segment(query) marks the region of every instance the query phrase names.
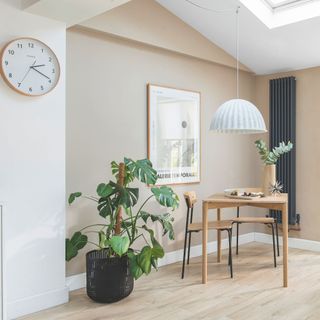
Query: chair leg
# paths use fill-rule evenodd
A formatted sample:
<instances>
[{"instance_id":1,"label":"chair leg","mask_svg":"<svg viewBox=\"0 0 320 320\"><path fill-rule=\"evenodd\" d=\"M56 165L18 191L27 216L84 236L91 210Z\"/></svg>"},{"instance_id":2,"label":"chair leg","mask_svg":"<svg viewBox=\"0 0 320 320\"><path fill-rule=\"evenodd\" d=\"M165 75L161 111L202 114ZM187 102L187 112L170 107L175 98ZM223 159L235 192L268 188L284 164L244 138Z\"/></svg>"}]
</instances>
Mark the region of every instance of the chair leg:
<instances>
[{"instance_id":1,"label":"chair leg","mask_svg":"<svg viewBox=\"0 0 320 320\"><path fill-rule=\"evenodd\" d=\"M230 230L227 230L228 234L229 244L229 260L228 258L229 262L230 272L231 278L233 278L233 272L232 255L232 229L228 229Z\"/></svg>"},{"instance_id":2,"label":"chair leg","mask_svg":"<svg viewBox=\"0 0 320 320\"><path fill-rule=\"evenodd\" d=\"M276 258L276 253L275 240L275 236L274 223L271 224L272 231L273 247L274 262L274 266L275 268L277 267Z\"/></svg>"},{"instance_id":3,"label":"chair leg","mask_svg":"<svg viewBox=\"0 0 320 320\"><path fill-rule=\"evenodd\" d=\"M279 244L279 240L278 227L278 223L276 218L275 220L276 233L277 249L277 255L280 256Z\"/></svg>"},{"instance_id":4,"label":"chair leg","mask_svg":"<svg viewBox=\"0 0 320 320\"><path fill-rule=\"evenodd\" d=\"M239 249L239 223L237 223L237 229L236 244L236 255L238 255ZM240 207L237 207L237 218L241 217L240 216Z\"/></svg>"},{"instance_id":5,"label":"chair leg","mask_svg":"<svg viewBox=\"0 0 320 320\"><path fill-rule=\"evenodd\" d=\"M191 237L192 233L190 231L189 235L188 248L188 252L187 263L189 266L190 255L190 251L191 241Z\"/></svg>"},{"instance_id":6,"label":"chair leg","mask_svg":"<svg viewBox=\"0 0 320 320\"><path fill-rule=\"evenodd\" d=\"M239 249L239 223L237 223L237 227L236 242L236 255L238 255Z\"/></svg>"},{"instance_id":7,"label":"chair leg","mask_svg":"<svg viewBox=\"0 0 320 320\"><path fill-rule=\"evenodd\" d=\"M182 270L181 279L184 279L185 263L186 251L187 243L187 239L189 232L187 232L185 233L184 246L183 257Z\"/></svg>"}]
</instances>

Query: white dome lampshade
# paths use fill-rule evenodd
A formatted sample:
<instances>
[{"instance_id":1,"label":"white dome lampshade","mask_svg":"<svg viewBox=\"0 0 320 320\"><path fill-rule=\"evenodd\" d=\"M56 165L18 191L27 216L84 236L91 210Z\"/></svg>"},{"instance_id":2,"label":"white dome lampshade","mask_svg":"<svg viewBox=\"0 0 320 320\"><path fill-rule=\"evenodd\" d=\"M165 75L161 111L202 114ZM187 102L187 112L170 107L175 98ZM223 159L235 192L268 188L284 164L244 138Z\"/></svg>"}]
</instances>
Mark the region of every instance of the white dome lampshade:
<instances>
[{"instance_id":1,"label":"white dome lampshade","mask_svg":"<svg viewBox=\"0 0 320 320\"><path fill-rule=\"evenodd\" d=\"M265 123L262 115L255 105L250 102L246 100L240 99L233 99L227 101L221 105L215 113L211 122L210 130L220 133L252 134L263 133L267 132Z\"/></svg>"}]
</instances>

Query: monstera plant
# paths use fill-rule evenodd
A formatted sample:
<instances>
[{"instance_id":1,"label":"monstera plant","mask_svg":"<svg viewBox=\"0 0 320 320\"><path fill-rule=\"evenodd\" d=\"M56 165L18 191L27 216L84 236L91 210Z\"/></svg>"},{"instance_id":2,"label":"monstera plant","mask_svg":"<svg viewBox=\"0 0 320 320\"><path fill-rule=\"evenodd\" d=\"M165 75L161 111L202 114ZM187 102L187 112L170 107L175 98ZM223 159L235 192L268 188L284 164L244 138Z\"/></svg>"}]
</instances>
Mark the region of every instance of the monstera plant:
<instances>
[{"instance_id":1,"label":"monstera plant","mask_svg":"<svg viewBox=\"0 0 320 320\"><path fill-rule=\"evenodd\" d=\"M82 198L96 202L97 211L101 219L101 223L89 225L74 233L71 238L66 239L66 260L69 261L77 255L79 250L83 249L88 244L94 245L96 249L87 253L87 294L94 300L101 302L111 302L119 300L130 294L133 288L133 278L137 279L144 274L148 275L153 268L157 269L157 261L164 256L164 250L157 239L151 225L158 223L163 230L162 235L174 239L172 211L178 207L179 199L172 189L166 186L156 187L157 173L148 159L134 161L126 157L122 163L111 162L111 169L116 181L103 182L98 185L94 196L83 195L80 191L70 194L68 201L70 205L78 198ZM139 199L139 188L129 186L136 180L150 187L150 195L138 207ZM168 212L159 214L145 210L146 204L154 198L160 206L168 208Z\"/></svg>"}]
</instances>

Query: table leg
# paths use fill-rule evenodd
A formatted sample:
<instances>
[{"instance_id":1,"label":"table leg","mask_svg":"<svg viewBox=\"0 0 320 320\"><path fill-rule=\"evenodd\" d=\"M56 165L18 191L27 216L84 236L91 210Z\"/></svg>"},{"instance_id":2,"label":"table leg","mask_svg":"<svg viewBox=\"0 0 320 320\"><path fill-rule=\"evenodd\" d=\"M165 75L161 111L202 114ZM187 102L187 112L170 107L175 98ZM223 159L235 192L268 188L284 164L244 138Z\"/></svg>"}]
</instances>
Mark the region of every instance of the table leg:
<instances>
[{"instance_id":1,"label":"table leg","mask_svg":"<svg viewBox=\"0 0 320 320\"><path fill-rule=\"evenodd\" d=\"M207 202L203 202L202 222L203 226L202 235L202 283L205 284L207 283L207 249L208 229L208 204Z\"/></svg>"},{"instance_id":2,"label":"table leg","mask_svg":"<svg viewBox=\"0 0 320 320\"><path fill-rule=\"evenodd\" d=\"M217 230L217 261L218 263L221 262L221 255L222 257L221 250L221 230ZM221 211L219 207L217 210L217 221L220 221L221 219Z\"/></svg>"},{"instance_id":3,"label":"table leg","mask_svg":"<svg viewBox=\"0 0 320 320\"><path fill-rule=\"evenodd\" d=\"M283 206L282 211L282 217L283 237L283 285L284 287L288 287L288 212L287 208L288 206L286 202Z\"/></svg>"}]
</instances>

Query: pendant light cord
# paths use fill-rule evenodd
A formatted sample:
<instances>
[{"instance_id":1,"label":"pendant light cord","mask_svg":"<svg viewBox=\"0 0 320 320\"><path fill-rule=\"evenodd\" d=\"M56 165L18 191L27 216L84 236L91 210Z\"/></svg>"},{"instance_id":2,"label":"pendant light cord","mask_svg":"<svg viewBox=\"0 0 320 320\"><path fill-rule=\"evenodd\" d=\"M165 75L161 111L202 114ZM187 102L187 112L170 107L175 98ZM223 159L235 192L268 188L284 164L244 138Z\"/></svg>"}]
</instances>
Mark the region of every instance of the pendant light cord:
<instances>
[{"instance_id":1,"label":"pendant light cord","mask_svg":"<svg viewBox=\"0 0 320 320\"><path fill-rule=\"evenodd\" d=\"M237 23L236 44L236 59L237 63L236 67L237 71L236 77L237 91L237 99L239 99L239 33L240 35L239 31L240 27L239 20L239 13L240 7L237 7L236 13L237 17Z\"/></svg>"},{"instance_id":2,"label":"pendant light cord","mask_svg":"<svg viewBox=\"0 0 320 320\"><path fill-rule=\"evenodd\" d=\"M188 3L196 7L210 12L219 13L234 13L234 9L218 10L202 6L198 4L193 1L189 0L184 0Z\"/></svg>"},{"instance_id":3,"label":"pendant light cord","mask_svg":"<svg viewBox=\"0 0 320 320\"><path fill-rule=\"evenodd\" d=\"M236 11L234 9L218 10L202 6L198 4L191 0L184 0L188 3L196 7L206 11L217 13L232 13L236 12L236 84L237 98L239 99L240 94L239 93L239 47L240 47L239 43L240 31L239 14L240 6L237 6Z\"/></svg>"}]
</instances>

